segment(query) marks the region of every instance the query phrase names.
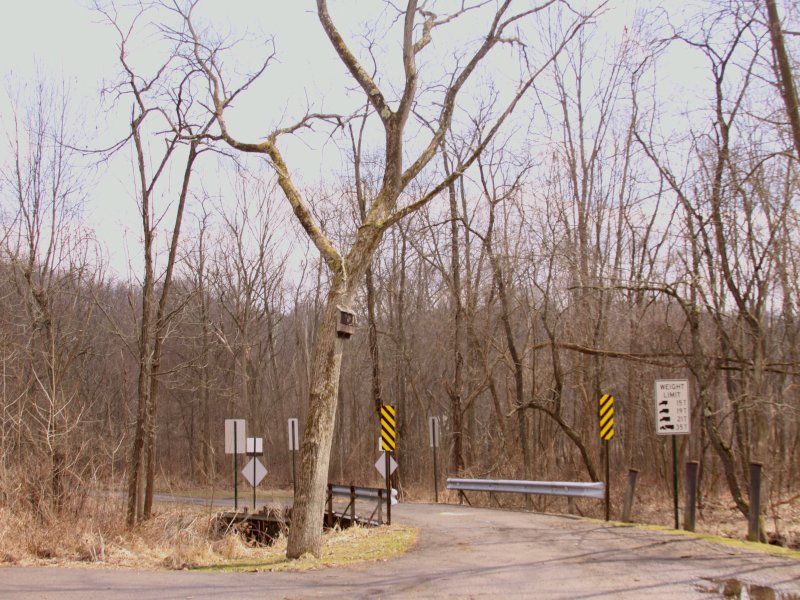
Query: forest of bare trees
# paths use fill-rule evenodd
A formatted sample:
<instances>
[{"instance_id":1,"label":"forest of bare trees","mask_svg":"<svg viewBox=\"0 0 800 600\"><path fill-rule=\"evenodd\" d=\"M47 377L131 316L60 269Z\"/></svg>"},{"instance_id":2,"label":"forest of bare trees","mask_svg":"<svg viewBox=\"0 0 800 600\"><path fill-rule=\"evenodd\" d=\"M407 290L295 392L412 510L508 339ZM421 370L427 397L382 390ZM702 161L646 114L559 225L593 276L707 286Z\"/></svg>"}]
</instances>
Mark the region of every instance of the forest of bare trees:
<instances>
[{"instance_id":1,"label":"forest of bare trees","mask_svg":"<svg viewBox=\"0 0 800 600\"><path fill-rule=\"evenodd\" d=\"M655 379L690 379L692 433L678 439L679 459L700 461L700 496L715 496L748 514L748 464L763 462L771 515L800 494L800 124L796 82L800 16L794 3L756 0L708 0L689 13L642 9L620 28L609 26L615 5L511 2L385 4L354 24L340 14L343 8L317 0L318 35L338 61L340 94L286 98L274 114L243 118L238 106L259 100L276 61L290 62L265 26L259 41L218 30L199 2L144 3L134 11L100 3L90 15L116 36L119 69L101 85L108 115L116 115L120 138L98 144L79 128L70 87L43 77L39 82L6 81L13 113L5 116L0 185L0 361L0 504L47 518L74 510L96 489L128 491L127 523L149 518L154 490L168 483L230 486L230 456L223 454L224 419L246 418L250 434L264 437L269 486L291 488L285 420L299 416L303 443L296 518L317 521L325 481L374 483L380 404L393 404L398 412L398 488L411 497L432 497L428 417L440 417L445 472L491 479L603 480L596 402L603 393L616 397L616 435L610 445L613 489L618 496L629 468L665 496L672 492L669 437L657 435L653 395ZM126 192L106 201L136 205L140 219L131 273L114 273L83 211L97 177L121 163ZM342 307L357 313L357 333L350 339L337 338L335 324ZM289 554L319 551L313 526L290 543ZM145 61L137 38L158 39ZM295 145L319 153L305 162Z\"/></svg>"}]
</instances>

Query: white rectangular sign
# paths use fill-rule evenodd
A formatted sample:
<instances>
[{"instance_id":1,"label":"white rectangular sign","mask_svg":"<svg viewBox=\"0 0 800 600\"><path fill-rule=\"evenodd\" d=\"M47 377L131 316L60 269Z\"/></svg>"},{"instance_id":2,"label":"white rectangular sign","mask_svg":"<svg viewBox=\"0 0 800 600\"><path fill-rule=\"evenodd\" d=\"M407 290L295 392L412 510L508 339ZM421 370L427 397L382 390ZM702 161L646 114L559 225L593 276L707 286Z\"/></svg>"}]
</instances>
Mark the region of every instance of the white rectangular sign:
<instances>
[{"instance_id":1,"label":"white rectangular sign","mask_svg":"<svg viewBox=\"0 0 800 600\"><path fill-rule=\"evenodd\" d=\"M246 421L243 419L225 419L225 454L234 454L234 452L241 454L245 453L246 435Z\"/></svg>"},{"instance_id":2,"label":"white rectangular sign","mask_svg":"<svg viewBox=\"0 0 800 600\"><path fill-rule=\"evenodd\" d=\"M429 437L430 447L435 448L439 446L440 433L439 426L439 417L429 417Z\"/></svg>"},{"instance_id":3,"label":"white rectangular sign","mask_svg":"<svg viewBox=\"0 0 800 600\"><path fill-rule=\"evenodd\" d=\"M263 438L248 437L246 441L246 453L249 455L259 455L263 454Z\"/></svg>"},{"instance_id":4,"label":"white rectangular sign","mask_svg":"<svg viewBox=\"0 0 800 600\"><path fill-rule=\"evenodd\" d=\"M291 451L295 451L299 450L299 437L298 418L288 418L288 430L289 448Z\"/></svg>"},{"instance_id":5,"label":"white rectangular sign","mask_svg":"<svg viewBox=\"0 0 800 600\"><path fill-rule=\"evenodd\" d=\"M660 435L690 434L690 419L689 380L656 380L655 389L656 433Z\"/></svg>"}]
</instances>

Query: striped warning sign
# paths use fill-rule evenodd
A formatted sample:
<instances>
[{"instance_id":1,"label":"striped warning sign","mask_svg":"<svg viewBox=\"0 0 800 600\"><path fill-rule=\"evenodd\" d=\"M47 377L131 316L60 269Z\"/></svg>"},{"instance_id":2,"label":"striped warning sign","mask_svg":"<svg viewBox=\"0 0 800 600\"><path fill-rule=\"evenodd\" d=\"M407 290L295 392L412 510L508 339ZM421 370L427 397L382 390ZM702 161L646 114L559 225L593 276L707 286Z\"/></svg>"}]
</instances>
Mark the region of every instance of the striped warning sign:
<instances>
[{"instance_id":1,"label":"striped warning sign","mask_svg":"<svg viewBox=\"0 0 800 600\"><path fill-rule=\"evenodd\" d=\"M600 436L602 440L609 441L614 437L614 397L607 394L600 397L600 408L599 412L600 422Z\"/></svg>"},{"instance_id":2,"label":"striped warning sign","mask_svg":"<svg viewBox=\"0 0 800 600\"><path fill-rule=\"evenodd\" d=\"M396 414L393 405L382 405L380 413L381 417L381 441L382 449L386 451L394 451L396 447Z\"/></svg>"}]
</instances>

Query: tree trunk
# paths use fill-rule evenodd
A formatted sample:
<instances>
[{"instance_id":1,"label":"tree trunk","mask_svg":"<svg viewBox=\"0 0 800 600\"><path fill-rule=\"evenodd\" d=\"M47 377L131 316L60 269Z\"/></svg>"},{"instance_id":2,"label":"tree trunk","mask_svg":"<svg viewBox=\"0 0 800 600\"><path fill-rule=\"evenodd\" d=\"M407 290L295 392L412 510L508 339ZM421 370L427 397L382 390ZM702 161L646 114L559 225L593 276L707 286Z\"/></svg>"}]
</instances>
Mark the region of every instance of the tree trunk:
<instances>
[{"instance_id":1,"label":"tree trunk","mask_svg":"<svg viewBox=\"0 0 800 600\"><path fill-rule=\"evenodd\" d=\"M344 286L341 280L334 282L329 293L314 348L309 407L309 412L305 425L298 472L297 486L292 513L292 521L287 549L287 558L299 558L308 551L318 557L321 547L321 534L325 504L331 445L333 436L343 347L343 339L337 336L336 328L339 315L339 304L347 305Z\"/></svg>"},{"instance_id":2,"label":"tree trunk","mask_svg":"<svg viewBox=\"0 0 800 600\"><path fill-rule=\"evenodd\" d=\"M777 64L776 69L780 85L781 92L791 127L792 136L798 159L800 161L800 109L798 105L798 98L788 54L784 41L782 28L776 5L775 0L766 0L771 38Z\"/></svg>"}]
</instances>

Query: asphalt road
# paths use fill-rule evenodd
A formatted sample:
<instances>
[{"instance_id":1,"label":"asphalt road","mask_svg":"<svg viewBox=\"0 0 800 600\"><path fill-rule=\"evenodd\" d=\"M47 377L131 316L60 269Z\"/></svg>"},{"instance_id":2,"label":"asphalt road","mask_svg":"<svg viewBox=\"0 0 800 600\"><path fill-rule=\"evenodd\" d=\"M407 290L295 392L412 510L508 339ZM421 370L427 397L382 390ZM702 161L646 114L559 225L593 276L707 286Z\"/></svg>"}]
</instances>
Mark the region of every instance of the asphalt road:
<instances>
[{"instance_id":1,"label":"asphalt road","mask_svg":"<svg viewBox=\"0 0 800 600\"><path fill-rule=\"evenodd\" d=\"M344 598L525 598L562 599L615 598L693 598L709 600L724 597L800 600L800 561L683 536L568 517L445 505L404 504L393 507L393 521L421 528L418 546L410 553L394 560L302 573L238 573L148 572L120 570L0 567L0 598L12 600L33 598L66 600L133 599ZM722 590L732 591L739 584L744 591L741 595L723 596Z\"/></svg>"}]
</instances>

